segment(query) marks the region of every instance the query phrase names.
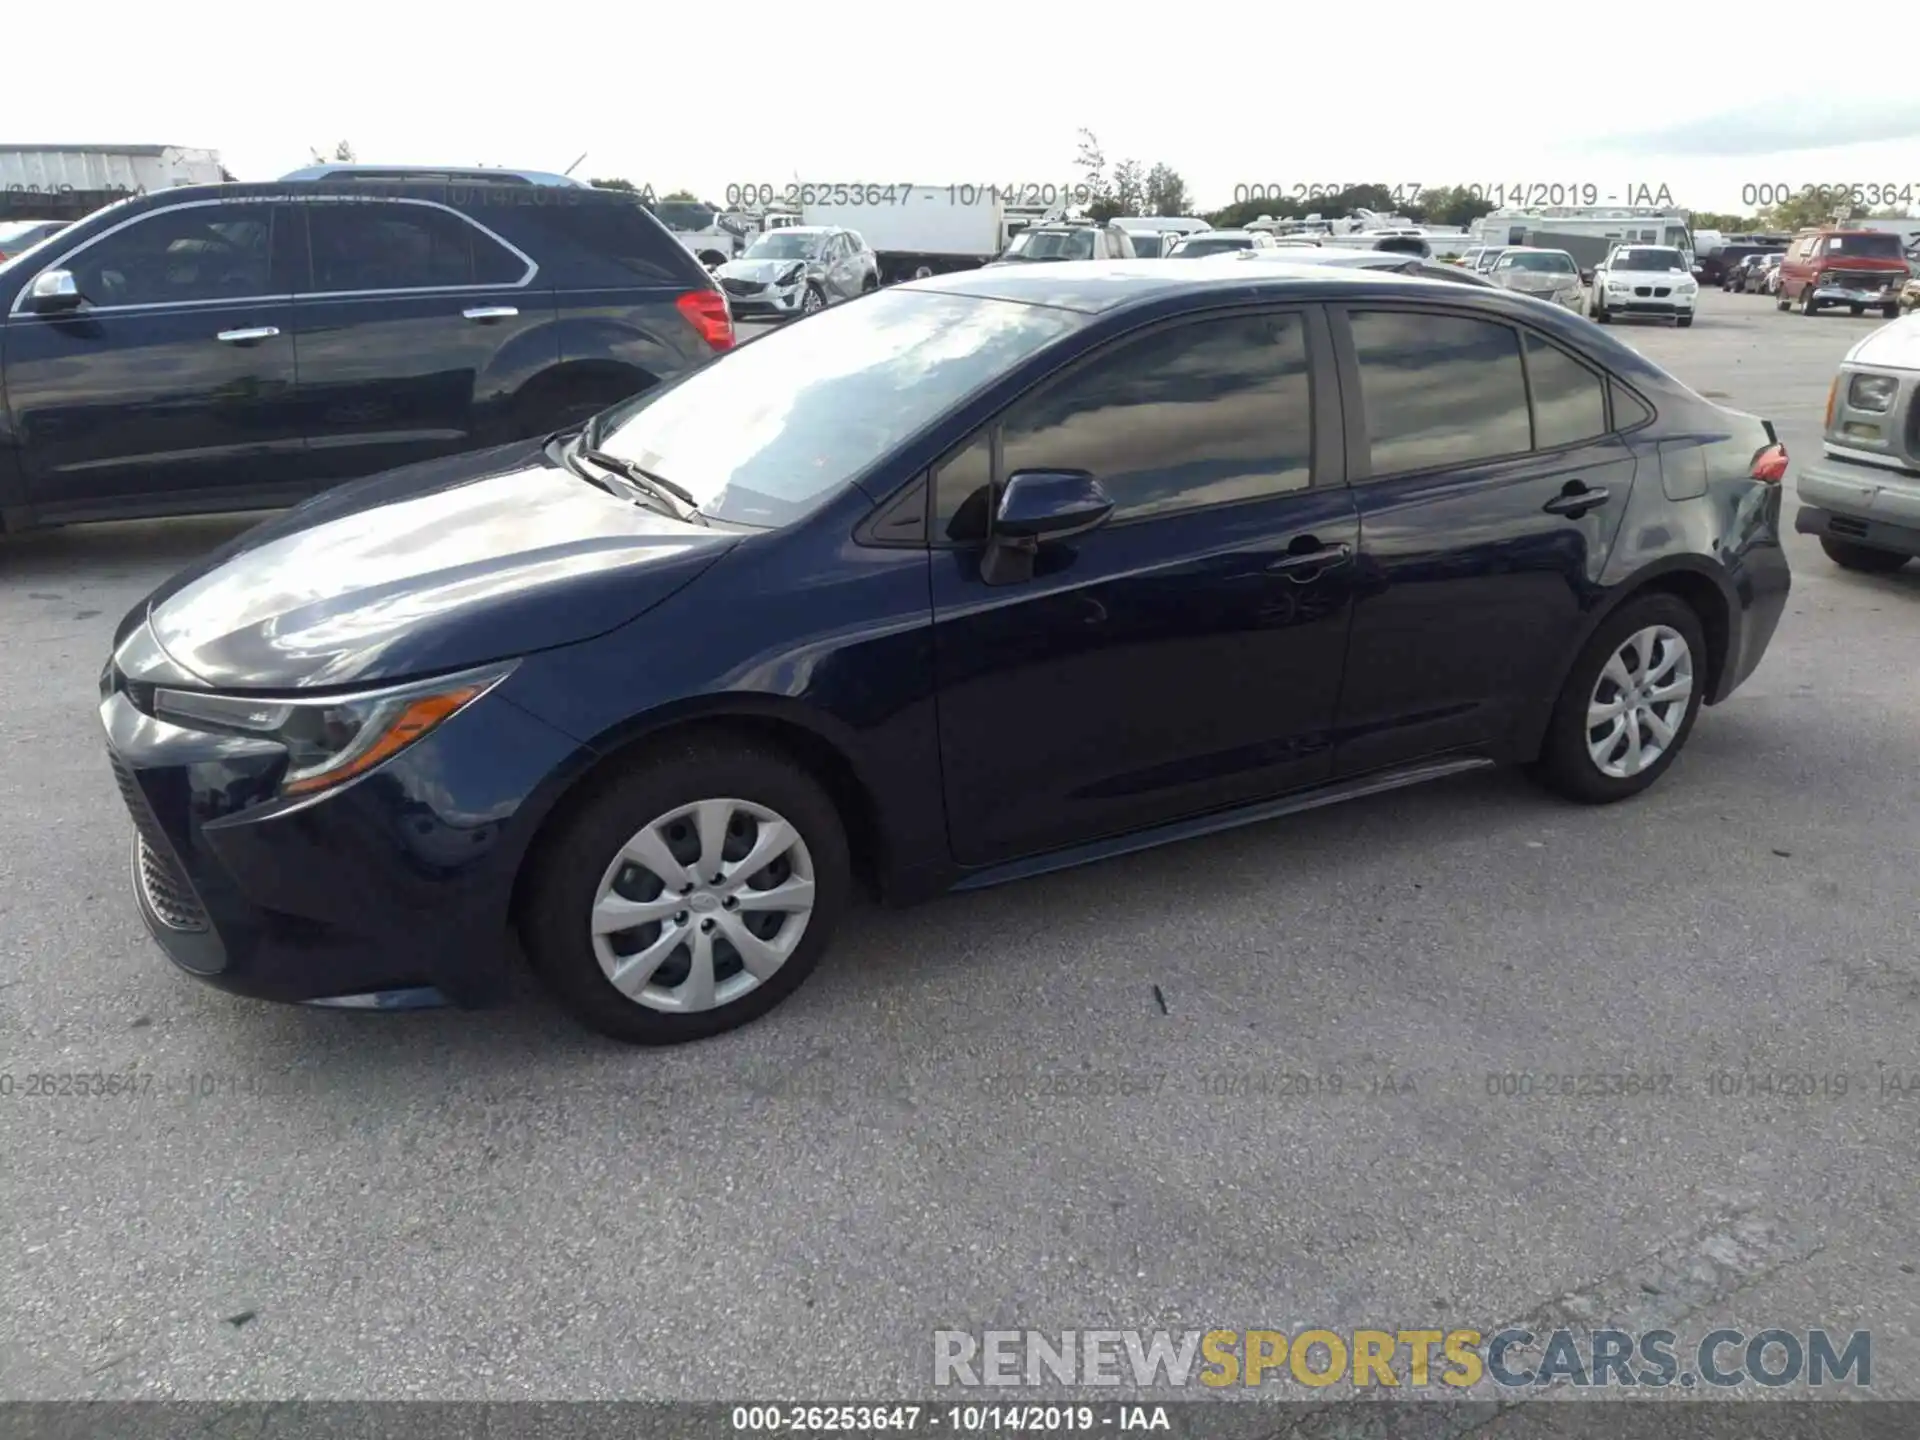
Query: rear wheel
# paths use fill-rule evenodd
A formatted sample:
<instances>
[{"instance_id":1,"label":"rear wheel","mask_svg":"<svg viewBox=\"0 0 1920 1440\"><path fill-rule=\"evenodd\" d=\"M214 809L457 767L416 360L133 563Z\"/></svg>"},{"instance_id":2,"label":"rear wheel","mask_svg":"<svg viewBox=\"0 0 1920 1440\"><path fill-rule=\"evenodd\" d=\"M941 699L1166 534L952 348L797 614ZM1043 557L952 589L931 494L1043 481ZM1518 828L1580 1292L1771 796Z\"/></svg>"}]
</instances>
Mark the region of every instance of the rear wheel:
<instances>
[{"instance_id":1,"label":"rear wheel","mask_svg":"<svg viewBox=\"0 0 1920 1440\"><path fill-rule=\"evenodd\" d=\"M1827 556L1844 569L1865 573L1882 574L1897 571L1905 565L1909 557L1902 554L1830 537L1822 537L1820 543Z\"/></svg>"},{"instance_id":2,"label":"rear wheel","mask_svg":"<svg viewBox=\"0 0 1920 1440\"><path fill-rule=\"evenodd\" d=\"M1600 626L1576 660L1559 697L1534 773L1562 796L1584 803L1612 803L1640 793L1663 775L1687 740L1703 696L1706 654L1703 628L1693 609L1675 595L1657 592L1630 601Z\"/></svg>"},{"instance_id":3,"label":"rear wheel","mask_svg":"<svg viewBox=\"0 0 1920 1440\"><path fill-rule=\"evenodd\" d=\"M825 951L851 888L845 829L828 794L805 770L777 752L703 738L663 749L597 789L536 854L519 926L530 960L576 1017L595 1030L632 1044L663 1045L705 1038L749 1022L770 1010L801 984Z\"/></svg>"},{"instance_id":4,"label":"rear wheel","mask_svg":"<svg viewBox=\"0 0 1920 1440\"><path fill-rule=\"evenodd\" d=\"M1777 288L1774 292L1776 300L1776 309L1783 312L1790 309L1790 300L1784 288Z\"/></svg>"}]
</instances>

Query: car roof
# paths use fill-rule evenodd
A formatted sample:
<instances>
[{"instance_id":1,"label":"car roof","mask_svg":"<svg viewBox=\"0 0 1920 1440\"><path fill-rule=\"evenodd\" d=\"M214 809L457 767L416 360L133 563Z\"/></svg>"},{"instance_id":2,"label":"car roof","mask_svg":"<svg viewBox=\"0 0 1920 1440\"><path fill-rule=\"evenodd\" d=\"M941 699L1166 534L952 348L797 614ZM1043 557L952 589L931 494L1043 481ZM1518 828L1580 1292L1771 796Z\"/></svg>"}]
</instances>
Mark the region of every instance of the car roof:
<instances>
[{"instance_id":1,"label":"car roof","mask_svg":"<svg viewBox=\"0 0 1920 1440\"><path fill-rule=\"evenodd\" d=\"M777 227L772 230L761 232L765 235L783 235L787 234L818 235L838 233L841 227L814 226L797 225Z\"/></svg>"},{"instance_id":2,"label":"car roof","mask_svg":"<svg viewBox=\"0 0 1920 1440\"><path fill-rule=\"evenodd\" d=\"M390 166L343 162L313 165L290 172L280 178L287 181L354 180L385 180L391 182L533 185L589 188L582 181L551 172L503 167Z\"/></svg>"},{"instance_id":3,"label":"car roof","mask_svg":"<svg viewBox=\"0 0 1920 1440\"><path fill-rule=\"evenodd\" d=\"M1315 300L1339 294L1405 298L1410 295L1451 296L1456 303L1465 288L1480 292L1476 305L1512 306L1513 314L1533 316L1533 302L1500 287L1469 287L1447 280L1372 271L1373 266L1277 260L1258 264L1226 264L1204 259L1131 262L1118 260L1006 266L956 272L905 283L893 289L950 294L1047 306L1092 315L1178 298Z\"/></svg>"}]
</instances>

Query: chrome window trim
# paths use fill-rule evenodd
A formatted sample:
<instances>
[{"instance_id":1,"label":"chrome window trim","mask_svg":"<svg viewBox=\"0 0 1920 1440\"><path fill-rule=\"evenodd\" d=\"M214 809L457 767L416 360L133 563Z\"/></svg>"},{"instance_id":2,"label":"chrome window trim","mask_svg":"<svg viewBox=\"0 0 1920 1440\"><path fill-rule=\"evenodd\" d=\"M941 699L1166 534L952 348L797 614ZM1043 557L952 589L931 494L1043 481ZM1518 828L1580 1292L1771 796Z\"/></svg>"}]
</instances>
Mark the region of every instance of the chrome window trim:
<instances>
[{"instance_id":1,"label":"chrome window trim","mask_svg":"<svg viewBox=\"0 0 1920 1440\"><path fill-rule=\"evenodd\" d=\"M267 204L352 203L411 204L444 211L488 237L524 263L527 268L518 281L463 285L344 291L310 291L284 295L264 295L103 306L88 305L82 313L88 315L179 310L191 307L277 303L293 300L524 290L536 279L540 267L529 255L488 227L454 207L437 202L411 197L337 193L222 197L159 206L128 217L73 246L42 267L22 285L9 310L9 318L35 313L22 309L33 279L47 271L70 268L69 262L93 246L139 223L178 211L197 208ZM73 319L74 312L66 312L63 318Z\"/></svg>"}]
</instances>

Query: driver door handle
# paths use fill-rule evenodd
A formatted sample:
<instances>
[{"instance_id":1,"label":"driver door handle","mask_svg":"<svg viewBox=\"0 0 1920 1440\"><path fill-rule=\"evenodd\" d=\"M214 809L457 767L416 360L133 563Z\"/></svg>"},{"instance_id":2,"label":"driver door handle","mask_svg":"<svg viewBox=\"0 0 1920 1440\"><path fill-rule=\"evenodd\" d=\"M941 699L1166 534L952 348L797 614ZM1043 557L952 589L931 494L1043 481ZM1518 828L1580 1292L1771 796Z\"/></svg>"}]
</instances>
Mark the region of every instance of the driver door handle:
<instances>
[{"instance_id":1,"label":"driver door handle","mask_svg":"<svg viewBox=\"0 0 1920 1440\"><path fill-rule=\"evenodd\" d=\"M1268 573L1280 574L1299 583L1305 583L1314 578L1322 571L1347 562L1352 556L1352 546L1345 542L1300 552L1290 553L1269 563L1265 568Z\"/></svg>"},{"instance_id":2,"label":"driver door handle","mask_svg":"<svg viewBox=\"0 0 1920 1440\"><path fill-rule=\"evenodd\" d=\"M1576 518L1605 503L1610 495L1605 487L1588 487L1579 481L1570 481L1559 495L1547 501L1543 507L1544 512Z\"/></svg>"},{"instance_id":3,"label":"driver door handle","mask_svg":"<svg viewBox=\"0 0 1920 1440\"><path fill-rule=\"evenodd\" d=\"M219 332L215 337L219 342L245 346L278 336L281 332L277 327L269 326L238 329Z\"/></svg>"}]
</instances>

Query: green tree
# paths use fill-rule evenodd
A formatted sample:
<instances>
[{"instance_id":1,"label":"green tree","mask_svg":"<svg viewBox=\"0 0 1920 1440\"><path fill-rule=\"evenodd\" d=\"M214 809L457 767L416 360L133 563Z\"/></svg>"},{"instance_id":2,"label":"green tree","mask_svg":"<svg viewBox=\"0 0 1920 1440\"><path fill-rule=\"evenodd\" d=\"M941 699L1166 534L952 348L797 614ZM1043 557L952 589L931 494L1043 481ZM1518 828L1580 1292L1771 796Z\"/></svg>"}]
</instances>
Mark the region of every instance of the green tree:
<instances>
[{"instance_id":1,"label":"green tree","mask_svg":"<svg viewBox=\"0 0 1920 1440\"><path fill-rule=\"evenodd\" d=\"M1160 216L1180 216L1186 213L1191 203L1184 179L1166 163L1155 163L1146 178L1146 205L1149 213Z\"/></svg>"},{"instance_id":2,"label":"green tree","mask_svg":"<svg viewBox=\"0 0 1920 1440\"><path fill-rule=\"evenodd\" d=\"M1106 198L1110 194L1105 153L1093 131L1083 126L1079 131L1078 149L1075 162L1092 197L1096 201Z\"/></svg>"},{"instance_id":3,"label":"green tree","mask_svg":"<svg viewBox=\"0 0 1920 1440\"><path fill-rule=\"evenodd\" d=\"M638 193L639 188L627 179L619 177L591 179L590 183L591 187L601 189L622 191L632 193Z\"/></svg>"},{"instance_id":4,"label":"green tree","mask_svg":"<svg viewBox=\"0 0 1920 1440\"><path fill-rule=\"evenodd\" d=\"M1146 169L1138 160L1128 159L1114 165L1109 195L1117 209L1116 213L1124 215L1137 215L1142 214L1147 202Z\"/></svg>"},{"instance_id":5,"label":"green tree","mask_svg":"<svg viewBox=\"0 0 1920 1440\"><path fill-rule=\"evenodd\" d=\"M1691 211L1689 215L1691 228L1697 231L1703 230L1714 231L1724 234L1739 233L1750 233L1765 228L1759 216L1746 216L1725 212Z\"/></svg>"},{"instance_id":6,"label":"green tree","mask_svg":"<svg viewBox=\"0 0 1920 1440\"><path fill-rule=\"evenodd\" d=\"M1468 227L1495 208L1491 201L1463 186L1424 188L1415 202L1404 207L1410 218L1434 225Z\"/></svg>"},{"instance_id":7,"label":"green tree","mask_svg":"<svg viewBox=\"0 0 1920 1440\"><path fill-rule=\"evenodd\" d=\"M336 145L333 157L334 161L340 163L353 163L356 159L355 152L349 141L343 140Z\"/></svg>"},{"instance_id":8,"label":"green tree","mask_svg":"<svg viewBox=\"0 0 1920 1440\"><path fill-rule=\"evenodd\" d=\"M1845 208L1844 204L1837 205L1832 197L1813 192L1798 194L1762 213L1766 229L1793 231L1828 223L1834 218L1836 211Z\"/></svg>"},{"instance_id":9,"label":"green tree","mask_svg":"<svg viewBox=\"0 0 1920 1440\"><path fill-rule=\"evenodd\" d=\"M697 195L687 190L681 189L671 192L662 198L668 201L678 201L702 203Z\"/></svg>"}]
</instances>

